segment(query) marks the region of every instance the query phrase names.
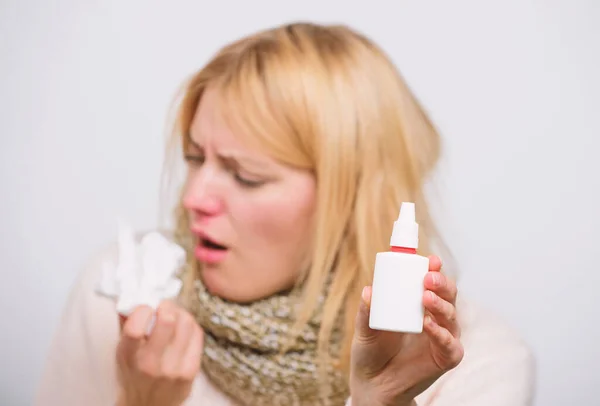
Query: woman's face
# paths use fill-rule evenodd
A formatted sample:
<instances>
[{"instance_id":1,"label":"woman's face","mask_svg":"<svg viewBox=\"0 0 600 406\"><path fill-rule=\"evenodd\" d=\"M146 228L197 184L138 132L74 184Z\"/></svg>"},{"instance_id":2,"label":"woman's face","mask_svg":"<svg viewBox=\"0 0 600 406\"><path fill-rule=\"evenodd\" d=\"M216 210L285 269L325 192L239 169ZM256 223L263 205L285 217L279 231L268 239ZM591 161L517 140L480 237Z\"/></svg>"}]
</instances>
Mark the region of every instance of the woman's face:
<instances>
[{"instance_id":1,"label":"woman's face","mask_svg":"<svg viewBox=\"0 0 600 406\"><path fill-rule=\"evenodd\" d=\"M292 287L307 258L316 190L314 176L307 171L295 169L279 163L260 151L245 146L240 139L217 119L215 90L208 89L201 99L190 128L190 146L186 154L188 162L188 174L183 203L190 216L190 228L198 238L194 256L202 263L202 280L210 292L225 299L238 302L247 302L265 297Z\"/></svg>"}]
</instances>

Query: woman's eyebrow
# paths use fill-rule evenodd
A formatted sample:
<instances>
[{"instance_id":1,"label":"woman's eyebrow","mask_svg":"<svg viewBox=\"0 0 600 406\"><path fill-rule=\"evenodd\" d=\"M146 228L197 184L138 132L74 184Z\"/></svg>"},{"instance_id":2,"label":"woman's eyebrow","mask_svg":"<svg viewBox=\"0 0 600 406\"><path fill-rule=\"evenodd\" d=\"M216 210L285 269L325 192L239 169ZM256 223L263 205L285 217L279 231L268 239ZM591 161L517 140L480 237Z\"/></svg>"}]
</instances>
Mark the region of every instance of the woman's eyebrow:
<instances>
[{"instance_id":1,"label":"woman's eyebrow","mask_svg":"<svg viewBox=\"0 0 600 406\"><path fill-rule=\"evenodd\" d=\"M266 160L254 157L243 153L238 151L224 151L218 154L219 158L226 162L233 163L251 169L257 169L259 170L267 168L270 166L269 162Z\"/></svg>"},{"instance_id":2,"label":"woman's eyebrow","mask_svg":"<svg viewBox=\"0 0 600 406\"><path fill-rule=\"evenodd\" d=\"M270 163L265 159L258 158L240 151L232 150L225 150L216 154L221 161L238 166L243 166L244 168L261 170L266 169L271 167ZM200 151L204 151L204 147L190 137L189 139L189 146Z\"/></svg>"}]
</instances>

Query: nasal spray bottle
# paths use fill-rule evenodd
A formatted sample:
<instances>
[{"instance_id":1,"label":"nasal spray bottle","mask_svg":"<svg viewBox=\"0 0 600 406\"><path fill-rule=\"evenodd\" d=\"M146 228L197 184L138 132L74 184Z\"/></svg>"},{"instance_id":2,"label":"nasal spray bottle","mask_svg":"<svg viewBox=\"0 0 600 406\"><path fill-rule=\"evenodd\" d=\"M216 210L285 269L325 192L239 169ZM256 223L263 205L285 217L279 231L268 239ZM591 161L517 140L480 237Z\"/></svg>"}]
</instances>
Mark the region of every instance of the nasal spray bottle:
<instances>
[{"instance_id":1,"label":"nasal spray bottle","mask_svg":"<svg viewBox=\"0 0 600 406\"><path fill-rule=\"evenodd\" d=\"M418 225L415 220L415 204L408 202L403 202L397 219L394 224L390 242L391 248L389 252L381 252L376 255L369 324L371 329L410 333L421 333L423 329L423 323L424 311L422 302L424 290L424 280L429 267L429 259L416 254L418 246Z\"/></svg>"}]
</instances>

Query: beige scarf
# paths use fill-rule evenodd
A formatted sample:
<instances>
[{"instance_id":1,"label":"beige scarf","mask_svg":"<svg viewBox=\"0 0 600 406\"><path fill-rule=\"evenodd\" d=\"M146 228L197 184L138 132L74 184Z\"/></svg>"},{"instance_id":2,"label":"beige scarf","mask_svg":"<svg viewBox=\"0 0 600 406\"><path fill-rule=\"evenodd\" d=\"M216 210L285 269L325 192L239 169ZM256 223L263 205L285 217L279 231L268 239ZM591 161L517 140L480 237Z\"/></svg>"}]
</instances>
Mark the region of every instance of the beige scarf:
<instances>
[{"instance_id":1,"label":"beige scarf","mask_svg":"<svg viewBox=\"0 0 600 406\"><path fill-rule=\"evenodd\" d=\"M343 406L349 395L347 379L340 371L329 365L323 375L317 361L317 342L320 323L321 306L287 352L281 353L286 335L294 325L293 308L298 303L299 293L295 290L288 294L280 294L246 305L228 302L210 294L199 280L196 284L197 299L191 309L205 333L205 345L202 366L207 376L220 390L241 405L247 406L264 405L320 405ZM341 332L337 328L332 335L331 354L338 354L341 342Z\"/></svg>"}]
</instances>

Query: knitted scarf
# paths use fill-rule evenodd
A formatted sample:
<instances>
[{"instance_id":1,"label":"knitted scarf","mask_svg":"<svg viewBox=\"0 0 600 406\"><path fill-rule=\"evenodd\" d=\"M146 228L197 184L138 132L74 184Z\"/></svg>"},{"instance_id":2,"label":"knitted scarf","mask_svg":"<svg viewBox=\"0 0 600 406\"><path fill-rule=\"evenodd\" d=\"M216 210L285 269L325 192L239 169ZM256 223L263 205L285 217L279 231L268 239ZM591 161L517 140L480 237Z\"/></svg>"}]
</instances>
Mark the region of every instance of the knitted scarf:
<instances>
[{"instance_id":1,"label":"knitted scarf","mask_svg":"<svg viewBox=\"0 0 600 406\"><path fill-rule=\"evenodd\" d=\"M277 295L249 304L238 304L226 301L209 293L198 279L195 286L197 295L192 310L205 333L205 345L202 366L206 375L220 390L242 406L269 405L277 406L298 405L320 405L343 406L349 395L347 379L342 372L329 365L322 369L317 362L317 342L324 296L320 300L318 309L312 319L285 353L281 351L286 342L286 334L290 332L294 324L293 310L299 301L299 293L296 289L290 293ZM337 326L332 333L330 353L335 354L339 353L341 342L341 329Z\"/></svg>"}]
</instances>

